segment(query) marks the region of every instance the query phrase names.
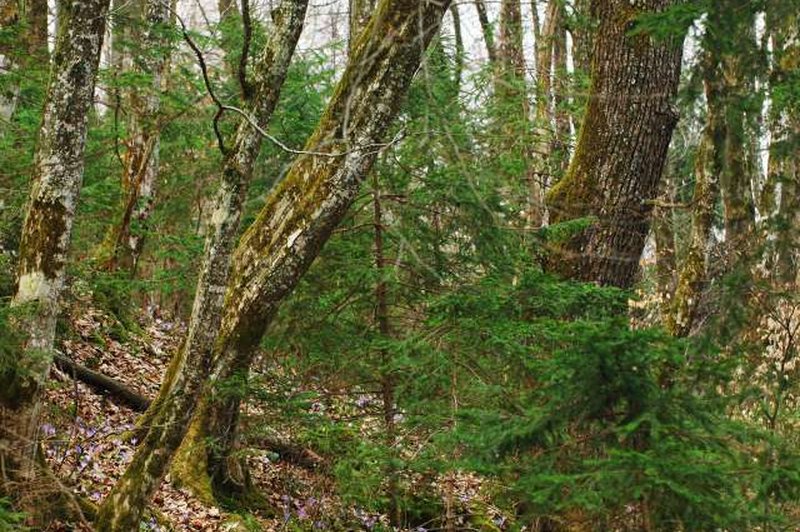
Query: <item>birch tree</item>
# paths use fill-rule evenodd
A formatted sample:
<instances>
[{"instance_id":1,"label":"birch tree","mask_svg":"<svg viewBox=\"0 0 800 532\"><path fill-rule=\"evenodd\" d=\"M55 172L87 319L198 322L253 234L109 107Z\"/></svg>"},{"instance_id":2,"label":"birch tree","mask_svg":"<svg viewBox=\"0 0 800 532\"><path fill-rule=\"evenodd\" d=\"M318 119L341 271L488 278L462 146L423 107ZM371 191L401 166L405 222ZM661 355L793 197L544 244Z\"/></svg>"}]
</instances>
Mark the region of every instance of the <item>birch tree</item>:
<instances>
[{"instance_id":1,"label":"birch tree","mask_svg":"<svg viewBox=\"0 0 800 532\"><path fill-rule=\"evenodd\" d=\"M23 226L17 275L17 288L11 305L18 310L17 326L25 338L15 367L4 369L0 382L0 461L3 465L3 492L11 494L32 484L42 469L37 442L40 393L50 368L61 294L63 288L72 227L84 170L84 153L89 113L92 107L95 81L105 28L108 0L73 0L64 2L63 12L67 19L63 24L55 47L49 85L33 170L33 182Z\"/></svg>"}]
</instances>

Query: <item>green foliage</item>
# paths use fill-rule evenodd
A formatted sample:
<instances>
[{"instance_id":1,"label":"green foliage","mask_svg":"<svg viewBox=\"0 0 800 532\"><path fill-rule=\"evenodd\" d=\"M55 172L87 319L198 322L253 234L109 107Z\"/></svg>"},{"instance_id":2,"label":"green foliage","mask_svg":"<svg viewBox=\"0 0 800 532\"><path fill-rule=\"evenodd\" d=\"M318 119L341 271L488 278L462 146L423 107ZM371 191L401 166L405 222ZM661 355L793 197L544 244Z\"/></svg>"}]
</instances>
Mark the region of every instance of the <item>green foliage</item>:
<instances>
[{"instance_id":1,"label":"green foliage","mask_svg":"<svg viewBox=\"0 0 800 532\"><path fill-rule=\"evenodd\" d=\"M26 516L22 513L16 512L13 510L9 500L5 498L0 498L0 532L23 532L30 529L23 525Z\"/></svg>"}]
</instances>

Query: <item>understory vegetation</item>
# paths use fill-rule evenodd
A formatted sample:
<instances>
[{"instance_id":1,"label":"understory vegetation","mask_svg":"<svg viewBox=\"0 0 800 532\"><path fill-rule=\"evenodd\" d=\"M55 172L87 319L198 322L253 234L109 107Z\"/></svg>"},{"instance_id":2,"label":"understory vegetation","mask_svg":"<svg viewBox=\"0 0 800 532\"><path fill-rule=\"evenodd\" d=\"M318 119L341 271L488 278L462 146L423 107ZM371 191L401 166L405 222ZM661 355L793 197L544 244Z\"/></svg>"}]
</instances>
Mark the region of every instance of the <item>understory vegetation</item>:
<instances>
[{"instance_id":1,"label":"understory vegetation","mask_svg":"<svg viewBox=\"0 0 800 532\"><path fill-rule=\"evenodd\" d=\"M529 530L778 530L800 528L800 379L798 374L800 199L800 4L795 0L584 0L440 2L400 0L202 2L59 0L56 13L44 2L0 2L0 530ZM93 79L83 118L69 82L79 69ZM94 35L80 19L88 9L104 20ZM81 43L107 36L101 52Z\"/></svg>"}]
</instances>

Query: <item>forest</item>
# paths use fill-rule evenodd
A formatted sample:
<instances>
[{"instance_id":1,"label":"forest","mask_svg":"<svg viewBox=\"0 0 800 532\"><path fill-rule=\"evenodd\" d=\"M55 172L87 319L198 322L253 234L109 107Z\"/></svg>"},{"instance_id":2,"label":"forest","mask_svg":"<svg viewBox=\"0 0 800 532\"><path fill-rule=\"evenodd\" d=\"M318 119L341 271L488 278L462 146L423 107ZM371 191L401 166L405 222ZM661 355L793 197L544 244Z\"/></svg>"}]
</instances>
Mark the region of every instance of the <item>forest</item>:
<instances>
[{"instance_id":1,"label":"forest","mask_svg":"<svg viewBox=\"0 0 800 532\"><path fill-rule=\"evenodd\" d=\"M800 531L800 0L0 0L0 532L13 531L530 531Z\"/></svg>"}]
</instances>

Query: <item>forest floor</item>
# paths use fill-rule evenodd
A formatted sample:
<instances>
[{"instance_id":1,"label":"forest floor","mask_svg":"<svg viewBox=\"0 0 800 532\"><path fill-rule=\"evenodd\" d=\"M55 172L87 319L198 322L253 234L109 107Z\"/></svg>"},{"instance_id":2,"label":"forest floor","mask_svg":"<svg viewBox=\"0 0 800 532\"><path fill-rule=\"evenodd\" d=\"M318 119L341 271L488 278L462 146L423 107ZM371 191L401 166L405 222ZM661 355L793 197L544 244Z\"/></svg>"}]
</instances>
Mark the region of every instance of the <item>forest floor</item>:
<instances>
[{"instance_id":1,"label":"forest floor","mask_svg":"<svg viewBox=\"0 0 800 532\"><path fill-rule=\"evenodd\" d=\"M140 413L102 392L75 379L66 371L54 368L52 384L46 392L47 406L42 418L41 433L47 460L67 488L97 504L106 496L133 456L137 440L130 435ZM231 514L216 506L204 504L186 490L175 487L167 476L153 499L148 524L148 530L204 531L261 530L289 530L290 521L304 521L312 528L316 515L322 512L343 511L331 493L331 481L323 474L283 461L272 461L265 456L250 458L251 472L255 485L280 515L271 517L254 512L243 515ZM109 377L148 398L155 397L171 356L184 335L183 325L157 318L152 319L136 334L114 334L121 329L109 316L94 308L79 304L72 307L61 347L62 353L77 363ZM59 524L53 524L52 530L59 530Z\"/></svg>"},{"instance_id":2,"label":"forest floor","mask_svg":"<svg viewBox=\"0 0 800 532\"><path fill-rule=\"evenodd\" d=\"M255 488L265 497L272 512L231 513L220 507L203 503L186 490L173 485L168 475L151 501L146 530L161 531L209 531L358 530L389 529L387 516L344 503L336 494L336 485L324 458L301 446L295 446L291 451L271 449L248 449L248 465ZM140 413L115 397L84 383L65 370L54 367L41 426L41 437L47 460L66 488L96 504L103 500L133 457L137 441L132 432ZM183 324L156 317L142 318L137 325L125 327L87 301L78 299L70 305L59 345L61 353L78 364L111 378L149 400L155 397L171 356L179 346L185 332ZM445 505L455 521L466 522L472 512L468 508L470 501L478 501L481 481L468 473L446 478L434 478L432 484L446 484L449 491ZM488 520L507 520L493 509ZM49 530L67 530L61 524L53 523ZM487 505L483 501L481 515L486 516ZM419 531L427 528L417 526L410 530ZM489 526L490 531L504 528Z\"/></svg>"}]
</instances>

